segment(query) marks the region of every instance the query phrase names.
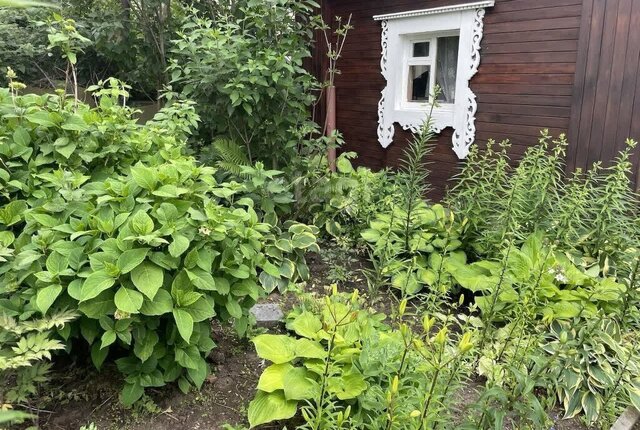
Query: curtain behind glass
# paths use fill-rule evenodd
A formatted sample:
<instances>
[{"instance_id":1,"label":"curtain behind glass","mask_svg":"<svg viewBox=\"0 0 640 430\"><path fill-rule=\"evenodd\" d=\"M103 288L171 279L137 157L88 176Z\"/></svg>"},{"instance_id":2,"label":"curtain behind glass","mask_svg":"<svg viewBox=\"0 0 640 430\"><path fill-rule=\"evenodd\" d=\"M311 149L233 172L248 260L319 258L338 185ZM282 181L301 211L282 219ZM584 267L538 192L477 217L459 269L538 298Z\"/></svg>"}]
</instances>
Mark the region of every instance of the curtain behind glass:
<instances>
[{"instance_id":1,"label":"curtain behind glass","mask_svg":"<svg viewBox=\"0 0 640 430\"><path fill-rule=\"evenodd\" d=\"M456 82L459 36L441 37L437 39L438 46L437 53L436 80L436 84L440 87L441 92L437 100L447 103L455 103L455 86Z\"/></svg>"}]
</instances>

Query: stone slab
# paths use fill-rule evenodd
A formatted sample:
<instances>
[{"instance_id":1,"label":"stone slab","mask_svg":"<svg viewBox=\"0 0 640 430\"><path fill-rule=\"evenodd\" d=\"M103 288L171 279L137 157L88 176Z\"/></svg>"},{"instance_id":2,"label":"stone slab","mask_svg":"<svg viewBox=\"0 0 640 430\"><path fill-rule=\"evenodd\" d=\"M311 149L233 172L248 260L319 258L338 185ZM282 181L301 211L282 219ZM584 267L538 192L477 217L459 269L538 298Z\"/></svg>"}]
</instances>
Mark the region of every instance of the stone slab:
<instances>
[{"instance_id":1,"label":"stone slab","mask_svg":"<svg viewBox=\"0 0 640 430\"><path fill-rule=\"evenodd\" d=\"M630 430L634 427L635 423L640 420L640 413L634 406L629 406L618 419L611 428L611 430Z\"/></svg>"},{"instance_id":2,"label":"stone slab","mask_svg":"<svg viewBox=\"0 0 640 430\"><path fill-rule=\"evenodd\" d=\"M254 316L258 325L270 326L278 324L284 320L284 313L281 308L279 304L275 303L260 303L255 305L251 310L251 312Z\"/></svg>"}]
</instances>

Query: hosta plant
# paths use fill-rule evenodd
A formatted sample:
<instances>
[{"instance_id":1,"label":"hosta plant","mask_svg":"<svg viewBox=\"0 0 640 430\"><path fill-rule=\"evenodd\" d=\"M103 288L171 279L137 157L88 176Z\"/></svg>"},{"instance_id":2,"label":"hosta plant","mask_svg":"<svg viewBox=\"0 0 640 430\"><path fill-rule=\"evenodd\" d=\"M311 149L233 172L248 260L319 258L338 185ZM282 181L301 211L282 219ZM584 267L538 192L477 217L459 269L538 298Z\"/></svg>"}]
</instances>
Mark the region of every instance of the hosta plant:
<instances>
[{"instance_id":1,"label":"hosta plant","mask_svg":"<svg viewBox=\"0 0 640 430\"><path fill-rule=\"evenodd\" d=\"M386 316L363 308L356 292L350 295L338 294L335 289L332 295L306 303L289 315L287 326L295 335L259 335L254 340L258 355L271 363L261 375L256 396L249 406L249 421L252 427L268 422L291 418L299 411L305 424L297 428L323 430L340 428L363 429L402 429L433 428L437 425L450 425L454 411L455 393L470 370L468 354L474 347L473 332L468 323L470 319L449 314L424 315L422 329L412 329L409 324L400 323L395 329L381 322ZM403 315L407 302L403 301L399 307L399 316Z\"/></svg>"},{"instance_id":2,"label":"hosta plant","mask_svg":"<svg viewBox=\"0 0 640 430\"><path fill-rule=\"evenodd\" d=\"M355 400L368 387L365 379L355 363L362 349L362 340L380 325L383 315L372 315L361 308L355 292L351 297L335 294L331 298L327 297L322 307L314 312L307 310L298 310L289 315L287 327L298 336L265 334L253 338L258 356L271 363L261 375L256 396L249 406L248 414L251 427L268 422L294 417L299 407L308 422L336 418L341 413L344 418L344 407L335 403Z\"/></svg>"},{"instance_id":3,"label":"hosta plant","mask_svg":"<svg viewBox=\"0 0 640 430\"><path fill-rule=\"evenodd\" d=\"M550 245L545 245L541 234L534 234L518 249L514 247L504 251L506 257L502 262L488 261L480 261L468 264L456 259L450 259L445 262L445 268L462 287L479 295L474 300L481 312L492 314L492 318L507 320L513 317L519 303L528 303L535 307L538 317L548 322L558 319L567 319L583 315L595 315L601 310L610 314L621 311L627 288L613 277L600 277L598 266L586 271L561 252L554 252Z\"/></svg>"},{"instance_id":4,"label":"hosta plant","mask_svg":"<svg viewBox=\"0 0 640 430\"><path fill-rule=\"evenodd\" d=\"M378 214L367 229L362 232L362 237L370 244L373 254L382 257L383 265L381 272L391 279L391 285L409 295L419 293L425 286L430 287L436 286L447 289L455 284L450 274L442 270L443 262L452 259L466 264L466 254L461 250L462 244L460 237L466 224L457 220L453 213L439 204L429 205L421 200L410 213L398 206L393 207L392 212Z\"/></svg>"}]
</instances>

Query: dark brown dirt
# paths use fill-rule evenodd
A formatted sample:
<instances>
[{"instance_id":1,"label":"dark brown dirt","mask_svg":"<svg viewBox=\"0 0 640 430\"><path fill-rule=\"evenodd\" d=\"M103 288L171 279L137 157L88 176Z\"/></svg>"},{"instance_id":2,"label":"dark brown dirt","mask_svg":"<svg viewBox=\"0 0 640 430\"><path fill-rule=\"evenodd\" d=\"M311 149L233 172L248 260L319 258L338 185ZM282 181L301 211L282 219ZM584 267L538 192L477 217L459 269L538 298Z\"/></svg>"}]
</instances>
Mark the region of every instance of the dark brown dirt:
<instances>
[{"instance_id":1,"label":"dark brown dirt","mask_svg":"<svg viewBox=\"0 0 640 430\"><path fill-rule=\"evenodd\" d=\"M43 430L75 430L88 423L94 422L99 430L174 430L178 428L185 430L222 430L224 424L244 424L246 414L246 406L253 396L258 378L265 365L256 355L251 344L237 339L230 330L214 325L213 336L218 346L209 357L213 372L206 382L201 391L182 394L174 384L149 392L155 404L149 403L149 411L143 406L127 411L117 403L120 377L114 368L109 368L101 373L74 374L70 378L78 378L67 382L63 389L77 394L75 399L53 402L45 408L52 413L41 413L40 425ZM63 385L65 376L56 375L56 380Z\"/></svg>"}]
</instances>

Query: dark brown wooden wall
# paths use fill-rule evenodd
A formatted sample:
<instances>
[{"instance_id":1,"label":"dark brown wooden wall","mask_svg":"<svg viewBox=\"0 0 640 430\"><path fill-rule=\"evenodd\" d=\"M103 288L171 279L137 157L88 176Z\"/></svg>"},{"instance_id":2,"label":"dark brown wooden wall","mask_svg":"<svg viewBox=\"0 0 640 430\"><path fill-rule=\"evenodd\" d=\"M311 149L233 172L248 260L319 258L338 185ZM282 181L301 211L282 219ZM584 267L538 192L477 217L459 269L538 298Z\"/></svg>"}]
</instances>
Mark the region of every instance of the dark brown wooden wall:
<instances>
[{"instance_id":1,"label":"dark brown wooden wall","mask_svg":"<svg viewBox=\"0 0 640 430\"><path fill-rule=\"evenodd\" d=\"M537 141L540 129L547 128L556 135L568 130L577 57L579 33L583 0L496 0L496 5L486 11L480 70L470 83L478 99L476 143L482 144L492 137L498 140L509 138L513 145L513 156L517 158L529 146ZM442 6L462 2L453 0L324 0L325 16L353 16L354 28L348 38L339 67L342 73L337 80L338 126L346 140L346 149L359 153L359 163L375 168L397 165L407 141L411 136L397 128L395 142L386 150L379 145L377 138L377 105L385 82L380 72L381 40L381 24L372 20L373 15ZM459 161L451 148L451 129L445 129L441 134L431 160L431 183L437 189L433 197L439 197L458 169ZM639 0L620 0L635 3Z\"/></svg>"},{"instance_id":2,"label":"dark brown wooden wall","mask_svg":"<svg viewBox=\"0 0 640 430\"><path fill-rule=\"evenodd\" d=\"M586 168L597 160L610 161L623 149L627 137L640 138L640 80L637 76L640 72L640 0L584 0L580 34L579 51L573 95L573 105L569 135L571 144L567 163L569 168ZM633 158L635 166L640 166L640 151L636 150ZM640 187L637 167L634 172L634 182Z\"/></svg>"}]
</instances>

